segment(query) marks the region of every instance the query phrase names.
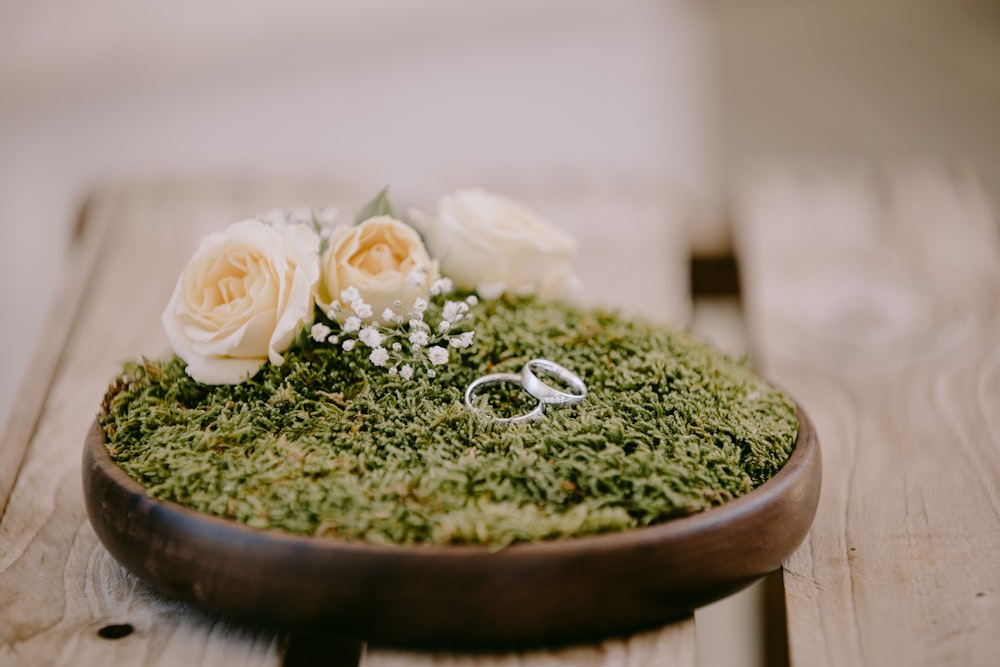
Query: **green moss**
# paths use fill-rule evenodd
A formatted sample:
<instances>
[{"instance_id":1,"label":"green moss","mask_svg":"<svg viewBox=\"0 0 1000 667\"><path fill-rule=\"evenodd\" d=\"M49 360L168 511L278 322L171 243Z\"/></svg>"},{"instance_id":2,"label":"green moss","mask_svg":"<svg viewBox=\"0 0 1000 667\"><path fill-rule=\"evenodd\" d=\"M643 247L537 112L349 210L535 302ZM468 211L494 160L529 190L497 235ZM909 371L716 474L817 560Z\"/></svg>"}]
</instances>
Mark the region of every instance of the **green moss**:
<instances>
[{"instance_id":1,"label":"green moss","mask_svg":"<svg viewBox=\"0 0 1000 667\"><path fill-rule=\"evenodd\" d=\"M421 373L408 381L369 364L363 345L350 352L304 340L288 352L283 366L266 365L250 383L209 387L187 378L181 359L129 364L107 394L102 419L114 460L152 495L257 527L379 543L482 543L491 545L601 533L654 524L719 505L762 484L786 462L798 434L794 406L787 398L758 379L746 365L715 352L692 336L605 312L504 298L474 306L476 344L428 377ZM516 371L532 357L547 357L577 372L588 385L588 398L575 407L550 408L540 420L520 425L498 425L470 414L462 399L467 383L487 372ZM499 413L518 412L519 391L505 399L500 390L489 395Z\"/></svg>"}]
</instances>

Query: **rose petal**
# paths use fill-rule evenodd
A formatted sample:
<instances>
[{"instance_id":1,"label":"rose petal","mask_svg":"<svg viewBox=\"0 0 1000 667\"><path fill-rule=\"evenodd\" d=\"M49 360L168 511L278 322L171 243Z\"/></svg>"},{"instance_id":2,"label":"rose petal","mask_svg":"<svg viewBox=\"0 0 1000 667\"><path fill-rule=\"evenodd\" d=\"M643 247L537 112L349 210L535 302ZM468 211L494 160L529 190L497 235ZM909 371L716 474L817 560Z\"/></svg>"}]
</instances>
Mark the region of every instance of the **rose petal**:
<instances>
[{"instance_id":1,"label":"rose petal","mask_svg":"<svg viewBox=\"0 0 1000 667\"><path fill-rule=\"evenodd\" d=\"M186 372L193 379L201 383L215 385L240 383L254 376L266 362L267 358L257 359L244 359L195 357L188 361Z\"/></svg>"},{"instance_id":2,"label":"rose petal","mask_svg":"<svg viewBox=\"0 0 1000 667\"><path fill-rule=\"evenodd\" d=\"M573 283L571 261L577 243L569 235L552 226L542 218L516 201L478 189L457 190L440 200L436 219L417 213L415 217L427 235L428 246L441 263L441 270L463 289L475 288L483 298L495 298L505 291L525 295L536 294L543 298L557 297L557 285Z\"/></svg>"},{"instance_id":3,"label":"rose petal","mask_svg":"<svg viewBox=\"0 0 1000 667\"><path fill-rule=\"evenodd\" d=\"M290 344L299 328L312 320L314 290L319 276L318 237L305 225L282 225L271 227L258 220L247 220L230 225L226 230L206 236L181 274L161 319L175 353L187 362L187 372L193 379L214 384L241 382L269 359L281 364L281 353Z\"/></svg>"},{"instance_id":4,"label":"rose petal","mask_svg":"<svg viewBox=\"0 0 1000 667\"><path fill-rule=\"evenodd\" d=\"M396 301L409 305L418 297L427 298L430 285L439 275L437 262L432 261L418 233L408 225L388 216L375 216L354 227L335 230L327 250L322 259L322 275L317 292L317 303L325 311L329 311L332 304L340 301L340 292L347 287L356 288L361 299L371 307L371 315L365 321L380 321L386 310L392 310ZM341 302L340 318L346 318L354 311ZM415 281L411 278L415 275L419 278Z\"/></svg>"}]
</instances>

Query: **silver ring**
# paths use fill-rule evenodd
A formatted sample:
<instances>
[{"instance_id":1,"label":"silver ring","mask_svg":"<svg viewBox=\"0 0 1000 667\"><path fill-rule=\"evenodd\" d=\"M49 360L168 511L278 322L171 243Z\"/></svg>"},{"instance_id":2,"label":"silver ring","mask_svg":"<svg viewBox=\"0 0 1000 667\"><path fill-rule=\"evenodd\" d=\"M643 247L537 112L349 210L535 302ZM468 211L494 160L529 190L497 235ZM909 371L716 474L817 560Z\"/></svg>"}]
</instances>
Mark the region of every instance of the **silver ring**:
<instances>
[{"instance_id":1,"label":"silver ring","mask_svg":"<svg viewBox=\"0 0 1000 667\"><path fill-rule=\"evenodd\" d=\"M525 390L544 404L557 405L573 405L583 401L587 394L586 385L579 376L562 366L546 359L532 359L525 364L521 372L520 379L522 385ZM546 372L567 384L575 393L561 391L544 382L532 371L533 367Z\"/></svg>"},{"instance_id":2,"label":"silver ring","mask_svg":"<svg viewBox=\"0 0 1000 667\"><path fill-rule=\"evenodd\" d=\"M465 402L470 411L482 414L473 404L473 398L477 390L486 386L508 382L522 386L522 376L514 373L497 373L480 377L470 383L465 392ZM492 417L493 421L500 423L521 423L534 420L543 415L545 404L540 398L538 404L528 413L512 417Z\"/></svg>"}]
</instances>

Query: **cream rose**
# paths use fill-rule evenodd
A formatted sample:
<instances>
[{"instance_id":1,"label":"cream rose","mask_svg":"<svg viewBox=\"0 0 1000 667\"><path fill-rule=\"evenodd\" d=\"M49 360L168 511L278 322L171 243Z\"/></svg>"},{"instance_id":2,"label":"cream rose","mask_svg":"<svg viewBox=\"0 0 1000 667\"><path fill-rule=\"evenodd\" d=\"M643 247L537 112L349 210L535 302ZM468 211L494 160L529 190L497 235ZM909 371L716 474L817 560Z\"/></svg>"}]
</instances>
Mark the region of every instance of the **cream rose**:
<instances>
[{"instance_id":1,"label":"cream rose","mask_svg":"<svg viewBox=\"0 0 1000 667\"><path fill-rule=\"evenodd\" d=\"M300 328L311 322L314 311L314 293L319 277L318 236L305 225L269 225L257 220L245 220L204 238L196 252L182 272L161 321L175 353L187 363L187 374L196 380L208 384L235 384L247 379L269 360L276 365L283 363L282 353L290 346Z\"/></svg>"},{"instance_id":2,"label":"cream rose","mask_svg":"<svg viewBox=\"0 0 1000 667\"><path fill-rule=\"evenodd\" d=\"M482 298L496 298L505 292L551 299L579 283L570 265L576 246L574 239L516 201L478 189L457 190L439 201L437 217L427 216L417 211L411 213L415 223L427 240L427 246L440 263L442 272L463 289L475 289Z\"/></svg>"},{"instance_id":3,"label":"cream rose","mask_svg":"<svg viewBox=\"0 0 1000 667\"><path fill-rule=\"evenodd\" d=\"M437 262L432 261L418 233L410 226L389 216L377 216L366 220L357 226L343 226L335 228L321 262L322 276L317 294L317 302L326 312L335 302L339 304L341 291L351 287L356 289L360 297L370 308L372 312L356 313L363 320L387 323L383 315L387 309L398 315L405 315L416 299L428 297L431 283L439 277ZM342 310L339 319L352 314L349 304L340 303ZM401 309L394 306L397 301L401 304Z\"/></svg>"}]
</instances>

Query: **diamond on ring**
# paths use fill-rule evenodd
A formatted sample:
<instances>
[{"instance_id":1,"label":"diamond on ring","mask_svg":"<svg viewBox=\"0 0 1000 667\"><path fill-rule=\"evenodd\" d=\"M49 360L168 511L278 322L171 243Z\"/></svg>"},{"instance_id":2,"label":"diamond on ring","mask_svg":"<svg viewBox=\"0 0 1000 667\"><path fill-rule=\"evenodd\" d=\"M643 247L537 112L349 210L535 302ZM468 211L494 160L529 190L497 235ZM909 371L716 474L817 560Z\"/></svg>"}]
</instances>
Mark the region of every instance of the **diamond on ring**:
<instances>
[{"instance_id":1,"label":"diamond on ring","mask_svg":"<svg viewBox=\"0 0 1000 667\"><path fill-rule=\"evenodd\" d=\"M546 359L533 359L525 364L521 372L521 384L526 391L543 403L553 405L573 405L583 401L587 394L586 385L580 377L568 369L556 363ZM553 376L567 385L573 392L562 391L541 380L534 370Z\"/></svg>"}]
</instances>

